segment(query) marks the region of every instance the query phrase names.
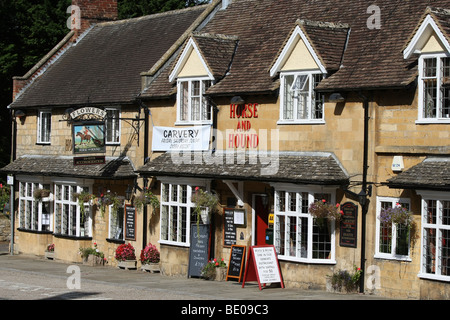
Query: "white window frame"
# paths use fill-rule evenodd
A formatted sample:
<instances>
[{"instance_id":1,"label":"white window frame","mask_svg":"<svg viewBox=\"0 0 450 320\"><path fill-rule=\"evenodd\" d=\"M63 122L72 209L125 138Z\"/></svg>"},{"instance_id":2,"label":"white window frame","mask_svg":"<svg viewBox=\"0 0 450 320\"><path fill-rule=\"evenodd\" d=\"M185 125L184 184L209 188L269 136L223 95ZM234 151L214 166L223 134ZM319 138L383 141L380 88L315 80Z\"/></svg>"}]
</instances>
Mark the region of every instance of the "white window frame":
<instances>
[{"instance_id":1,"label":"white window frame","mask_svg":"<svg viewBox=\"0 0 450 320\"><path fill-rule=\"evenodd\" d=\"M121 123L120 119L121 117L121 108L119 107L108 107L104 109L107 113L107 116L105 120L105 143L108 145L120 145L121 137ZM108 116L110 112L116 113L117 111L117 117L108 118ZM109 130L109 122L111 122L112 128L111 127L112 137L109 133L108 135ZM116 139L117 137L117 141L115 141Z\"/></svg>"},{"instance_id":2,"label":"white window frame","mask_svg":"<svg viewBox=\"0 0 450 320\"><path fill-rule=\"evenodd\" d=\"M281 84L280 93L280 114L278 124L325 124L325 118L324 111L325 113L323 95L319 95L322 96L322 118L313 118L313 107L315 107L315 96L320 94L315 92L314 81L314 76L321 75L324 79L325 75L319 70L315 70L313 71L280 72L280 79ZM306 117L299 117L299 99L293 99L293 109L292 111L293 115L292 119L287 118L284 116L287 102L286 96L286 92L292 88L287 88L286 81L286 77L294 77L293 85L295 85L296 79L299 77L306 76L308 83L308 93L306 105L307 111Z\"/></svg>"},{"instance_id":3,"label":"white window frame","mask_svg":"<svg viewBox=\"0 0 450 320\"><path fill-rule=\"evenodd\" d=\"M212 107L206 98L203 94L205 90L206 92L205 85L206 80L211 82L210 86L214 85L212 81L209 77L194 77L192 78L179 78L177 81L177 116L176 125L194 125L212 124ZM200 119L193 119L192 115L193 107L192 86L195 81L200 81L199 96L194 96L200 99L199 111ZM183 112L182 108L184 104L183 87L184 82L188 84L187 109L187 118L183 120ZM205 102L206 104L206 108L209 108L210 119L203 119L203 109L202 107Z\"/></svg>"},{"instance_id":4,"label":"white window frame","mask_svg":"<svg viewBox=\"0 0 450 320\"><path fill-rule=\"evenodd\" d=\"M85 203L85 220L87 223L87 230L83 227L81 229L81 216L80 207L78 203L78 200L73 198L73 193L80 193L84 190L92 194L92 189L93 181L54 181L54 204L55 226L55 233L59 235L73 237L92 237L92 203ZM69 212L67 213L68 219L67 233L63 233L63 224L64 206L68 206ZM69 192L67 200L63 194L67 187ZM71 217L75 217L75 226L73 229L72 221ZM62 194L59 196L58 189L60 185L62 188ZM76 232L70 232L74 230Z\"/></svg>"},{"instance_id":5,"label":"white window frame","mask_svg":"<svg viewBox=\"0 0 450 320\"><path fill-rule=\"evenodd\" d=\"M110 205L109 208L108 230L108 237L109 239L118 240L125 240L125 232L124 227L125 221L124 223L125 215L125 205L122 203L119 207L117 212L118 216L118 221L122 221L121 230L121 237L116 237L118 229L113 230L114 222L112 221L114 216L113 217L112 211L113 213L113 205ZM122 218L121 220L120 218L120 214Z\"/></svg>"},{"instance_id":6,"label":"white window frame","mask_svg":"<svg viewBox=\"0 0 450 320\"><path fill-rule=\"evenodd\" d=\"M450 202L450 192L426 191L418 190L417 193L422 196L421 205L421 216L422 220L421 233L421 249L420 268L419 277L422 278L450 282L450 275L442 275L441 271L442 263L442 253L441 251L443 244L441 236L443 231L450 232L450 223L446 225L442 223L442 214L443 202ZM426 272L426 260L425 256L426 236L425 229L434 229L436 241L435 244L435 272ZM436 201L436 223L434 223L427 221L428 213L427 214L428 201ZM446 247L450 246L446 243Z\"/></svg>"},{"instance_id":7,"label":"white window frame","mask_svg":"<svg viewBox=\"0 0 450 320\"><path fill-rule=\"evenodd\" d=\"M40 144L51 144L51 130L52 114L51 110L45 109L38 111L37 124L37 143ZM45 134L43 136L43 130L45 130ZM48 118L44 115L49 115Z\"/></svg>"},{"instance_id":8,"label":"white window frame","mask_svg":"<svg viewBox=\"0 0 450 320\"><path fill-rule=\"evenodd\" d=\"M410 254L411 247L409 242L408 255L402 255L396 254L397 234L397 228L396 224L392 223L391 234L391 248L390 246L391 253L387 253L381 252L380 247L381 246L380 239L381 227L381 222L379 218L381 213L382 206L381 205L382 202L390 202L393 209L397 203L404 205L406 204L410 209L411 207L410 199L406 198L388 197L377 197L376 210L376 238L375 253L374 257L377 258L396 260L407 261L411 261Z\"/></svg>"},{"instance_id":9,"label":"white window frame","mask_svg":"<svg viewBox=\"0 0 450 320\"><path fill-rule=\"evenodd\" d=\"M329 188L303 187L280 184L274 184L275 191L274 202L274 243L278 256L279 260L308 263L321 264L336 264L335 251L335 235L336 231L335 222L331 220L330 241L330 257L325 259L313 257L313 239L314 219L307 209L302 212L302 194L308 194L307 204L307 208L315 201L314 194L326 194L330 196L330 201L335 203L335 188ZM285 254L290 248L288 233L289 233L288 222L289 221L286 217L292 217L297 218L296 235L297 239L301 238L299 231L301 227L299 224L302 218L306 219L307 223L307 241L306 256L304 256L304 250L300 249L298 243L295 255L289 255ZM280 252L281 243L280 242L282 237L277 234L281 228L277 224L279 220L280 216L285 217L285 221L284 229L285 235L284 237L285 241L284 247L286 252ZM278 204L278 198L281 191L286 193L285 202L286 211L280 211ZM289 193L294 193L296 197L296 211L289 210Z\"/></svg>"},{"instance_id":10,"label":"white window frame","mask_svg":"<svg viewBox=\"0 0 450 320\"><path fill-rule=\"evenodd\" d=\"M191 220L191 213L196 205L190 201L196 187L206 188L209 189L209 182L204 180L192 179L176 179L164 178L161 179L160 208L160 236L159 243L185 247L190 247L190 242L191 224L196 222ZM185 240L182 239L183 234L177 231L176 233L171 229L173 213L170 208L177 208L177 226L178 230L182 230L182 221L180 218L180 208L185 207L186 213ZM183 203L179 201L181 186L187 186L186 193L186 202ZM172 191L175 186L177 189L177 200L171 199ZM169 187L167 199L163 194L163 189L167 184ZM167 237L166 234L166 229L167 231Z\"/></svg>"},{"instance_id":11,"label":"white window frame","mask_svg":"<svg viewBox=\"0 0 450 320\"><path fill-rule=\"evenodd\" d=\"M441 94L442 80L441 65L442 67L442 58L450 58L450 54L442 53L438 54L424 54L420 56L418 63L419 72L418 83L418 120L415 122L418 124L439 124L446 123L450 124L450 114L448 118L440 116L442 112ZM436 105L436 117L425 117L424 114L425 110L424 101L424 80L427 79L424 75L424 59L436 59L436 78L437 83L436 94L437 107ZM435 77L428 77L433 78Z\"/></svg>"},{"instance_id":12,"label":"white window frame","mask_svg":"<svg viewBox=\"0 0 450 320\"><path fill-rule=\"evenodd\" d=\"M52 184L39 179L18 176L19 186L18 210L19 216L19 227L25 230L34 231L53 231L53 194L51 188ZM48 186L50 193L49 197L43 198L40 201L35 199L33 192L38 188L45 188ZM48 205L49 215L43 213L43 205ZM49 227L45 230L44 225ZM29 220L29 225L27 225L27 220Z\"/></svg>"}]
</instances>

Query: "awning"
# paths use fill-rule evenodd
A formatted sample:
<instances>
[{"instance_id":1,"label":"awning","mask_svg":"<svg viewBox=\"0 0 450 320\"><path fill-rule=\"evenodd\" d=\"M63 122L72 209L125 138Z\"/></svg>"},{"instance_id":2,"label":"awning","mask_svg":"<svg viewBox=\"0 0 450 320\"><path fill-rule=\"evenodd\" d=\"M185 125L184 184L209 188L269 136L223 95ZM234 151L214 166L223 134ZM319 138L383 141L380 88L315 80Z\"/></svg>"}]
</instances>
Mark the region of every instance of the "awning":
<instances>
[{"instance_id":1,"label":"awning","mask_svg":"<svg viewBox=\"0 0 450 320\"><path fill-rule=\"evenodd\" d=\"M74 157L60 156L48 156L26 155L17 159L8 165L0 169L0 172L7 174L18 174L38 176L72 177L79 178L104 179L122 180L125 179L133 179L137 177L132 163L128 158L124 157L115 158L109 157L105 157L105 163L100 164L78 165L74 165Z\"/></svg>"},{"instance_id":2,"label":"awning","mask_svg":"<svg viewBox=\"0 0 450 320\"><path fill-rule=\"evenodd\" d=\"M431 158L427 158L422 162L397 175L396 177L389 179L387 184L390 188L407 189L439 190L445 190L450 191L450 158L444 158L435 157Z\"/></svg>"},{"instance_id":3,"label":"awning","mask_svg":"<svg viewBox=\"0 0 450 320\"><path fill-rule=\"evenodd\" d=\"M192 177L210 179L258 181L321 185L331 185L346 186L349 182L349 176L333 153L279 152L268 153L264 152L247 153L231 152L218 152L213 153L209 152L189 152L185 153L167 152L150 161L136 171L142 175L159 177L163 176Z\"/></svg>"}]
</instances>

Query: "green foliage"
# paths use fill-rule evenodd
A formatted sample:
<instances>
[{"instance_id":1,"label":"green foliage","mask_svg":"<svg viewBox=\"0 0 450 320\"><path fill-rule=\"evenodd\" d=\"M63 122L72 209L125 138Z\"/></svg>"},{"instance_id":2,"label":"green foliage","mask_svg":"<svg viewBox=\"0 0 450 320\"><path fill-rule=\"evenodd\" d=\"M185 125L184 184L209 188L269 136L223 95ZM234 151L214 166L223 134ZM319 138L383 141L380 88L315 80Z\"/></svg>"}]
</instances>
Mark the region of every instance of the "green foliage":
<instances>
[{"instance_id":1,"label":"green foliage","mask_svg":"<svg viewBox=\"0 0 450 320\"><path fill-rule=\"evenodd\" d=\"M209 3L209 0L119 0L118 3L119 15L119 19L133 18L146 15L184 8L202 4Z\"/></svg>"}]
</instances>

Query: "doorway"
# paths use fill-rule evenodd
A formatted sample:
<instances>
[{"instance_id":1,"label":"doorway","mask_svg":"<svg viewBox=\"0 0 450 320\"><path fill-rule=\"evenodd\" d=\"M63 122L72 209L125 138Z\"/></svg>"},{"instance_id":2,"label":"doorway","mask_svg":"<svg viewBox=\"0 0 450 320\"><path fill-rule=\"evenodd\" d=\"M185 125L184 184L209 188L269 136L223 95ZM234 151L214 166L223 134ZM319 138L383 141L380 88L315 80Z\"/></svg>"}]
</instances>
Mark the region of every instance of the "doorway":
<instances>
[{"instance_id":1,"label":"doorway","mask_svg":"<svg viewBox=\"0 0 450 320\"><path fill-rule=\"evenodd\" d=\"M266 230L268 227L269 208L267 195L263 194L253 194L253 218L254 222L253 226L254 234L253 241L253 245L266 245Z\"/></svg>"}]
</instances>

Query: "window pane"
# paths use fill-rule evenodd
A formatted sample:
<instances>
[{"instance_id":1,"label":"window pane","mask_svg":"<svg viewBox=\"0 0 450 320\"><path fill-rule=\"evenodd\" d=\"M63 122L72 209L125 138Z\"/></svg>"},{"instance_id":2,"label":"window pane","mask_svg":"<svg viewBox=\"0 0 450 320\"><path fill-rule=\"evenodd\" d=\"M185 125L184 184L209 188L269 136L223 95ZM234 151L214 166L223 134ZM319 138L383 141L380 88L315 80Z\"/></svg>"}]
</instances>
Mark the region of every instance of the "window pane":
<instances>
[{"instance_id":1,"label":"window pane","mask_svg":"<svg viewBox=\"0 0 450 320\"><path fill-rule=\"evenodd\" d=\"M179 100L180 106L180 120L183 121L187 121L188 119L188 113L189 97L189 93L188 88L189 82L181 82L180 87L180 102Z\"/></svg>"},{"instance_id":2,"label":"window pane","mask_svg":"<svg viewBox=\"0 0 450 320\"><path fill-rule=\"evenodd\" d=\"M424 231L423 254L423 261L424 265L423 266L426 273L432 273L434 274L436 270L436 240L435 229L425 228Z\"/></svg>"},{"instance_id":3,"label":"window pane","mask_svg":"<svg viewBox=\"0 0 450 320\"><path fill-rule=\"evenodd\" d=\"M297 88L294 95L297 100L297 118L300 119L308 119L309 117L309 107L308 109L309 103L309 77L305 75L302 75L297 77Z\"/></svg>"},{"instance_id":4,"label":"window pane","mask_svg":"<svg viewBox=\"0 0 450 320\"><path fill-rule=\"evenodd\" d=\"M427 200L426 203L425 222L428 223L435 224L436 222L436 211L437 201L435 200Z\"/></svg>"},{"instance_id":5,"label":"window pane","mask_svg":"<svg viewBox=\"0 0 450 320\"><path fill-rule=\"evenodd\" d=\"M402 224L398 224L396 227L397 236L396 239L396 248L395 250L397 255L408 255L409 253L409 242L410 238L409 233L409 229L406 225Z\"/></svg>"},{"instance_id":6,"label":"window pane","mask_svg":"<svg viewBox=\"0 0 450 320\"><path fill-rule=\"evenodd\" d=\"M324 77L320 74L316 74L312 76L314 81L313 83L312 100L314 102L313 107L312 118L315 119L323 119L324 96L325 95L316 92L315 89L322 79Z\"/></svg>"},{"instance_id":7,"label":"window pane","mask_svg":"<svg viewBox=\"0 0 450 320\"><path fill-rule=\"evenodd\" d=\"M450 275L450 230L442 230L441 233L441 237L440 241L441 245L441 255L440 253L441 259L440 266L442 275Z\"/></svg>"},{"instance_id":8,"label":"window pane","mask_svg":"<svg viewBox=\"0 0 450 320\"><path fill-rule=\"evenodd\" d=\"M442 201L442 216L441 220L443 225L450 225L450 201Z\"/></svg>"},{"instance_id":9,"label":"window pane","mask_svg":"<svg viewBox=\"0 0 450 320\"><path fill-rule=\"evenodd\" d=\"M294 99L294 92L290 90L292 86L294 81L294 75L284 76L285 85L284 86L285 90L284 95L283 118L284 119L288 120L289 119L293 119Z\"/></svg>"},{"instance_id":10,"label":"window pane","mask_svg":"<svg viewBox=\"0 0 450 320\"><path fill-rule=\"evenodd\" d=\"M317 224L314 218L313 232L312 255L314 259L330 259L331 247L331 240L329 227L327 221L322 224Z\"/></svg>"},{"instance_id":11,"label":"window pane","mask_svg":"<svg viewBox=\"0 0 450 320\"><path fill-rule=\"evenodd\" d=\"M424 59L423 69L423 73L424 77L436 77L437 59L433 58L428 58L430 59Z\"/></svg>"},{"instance_id":12,"label":"window pane","mask_svg":"<svg viewBox=\"0 0 450 320\"><path fill-rule=\"evenodd\" d=\"M275 246L277 250L277 253L281 255L285 255L285 217L281 215L277 215L275 219L275 237L276 241L275 242Z\"/></svg>"},{"instance_id":13,"label":"window pane","mask_svg":"<svg viewBox=\"0 0 450 320\"><path fill-rule=\"evenodd\" d=\"M168 240L168 223L169 219L168 214L168 206L166 205L162 205L161 208L161 239L164 240Z\"/></svg>"}]
</instances>

